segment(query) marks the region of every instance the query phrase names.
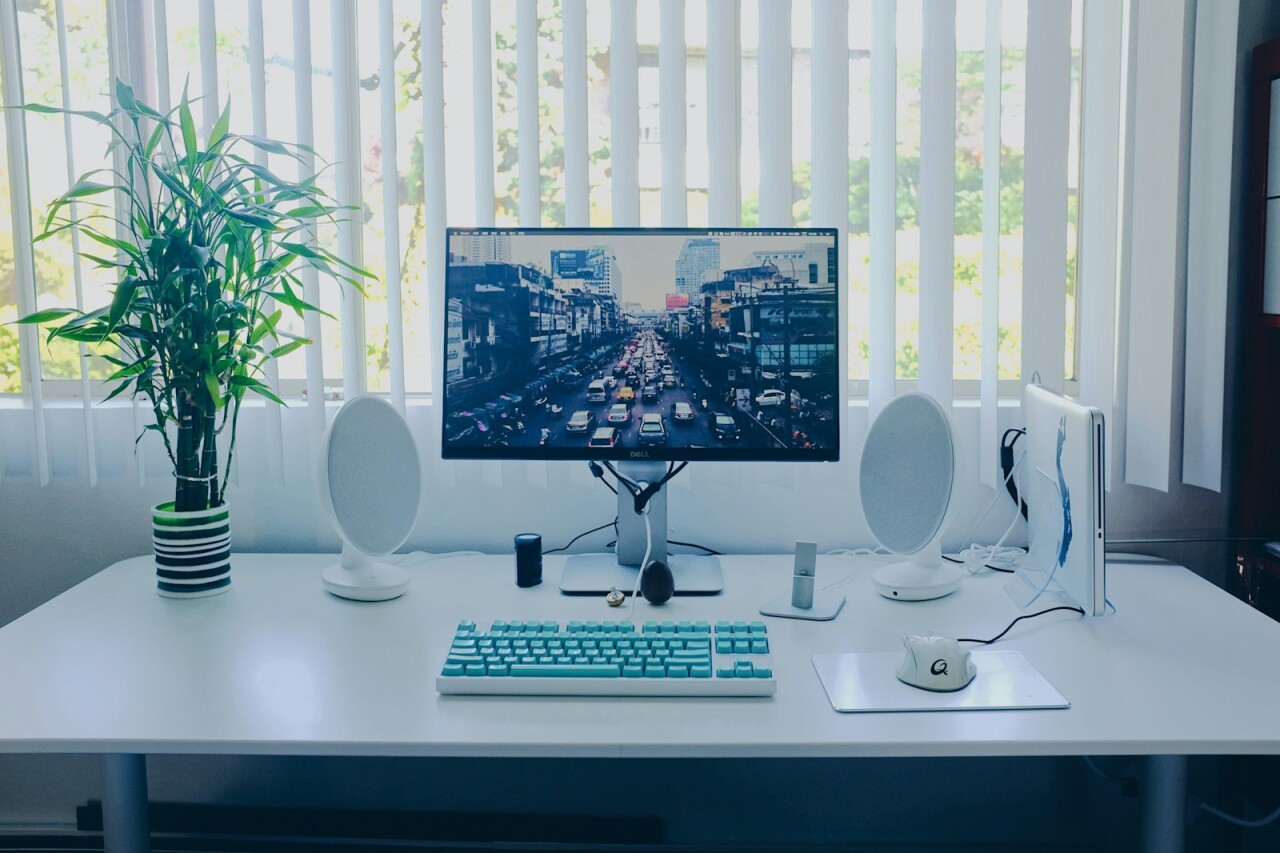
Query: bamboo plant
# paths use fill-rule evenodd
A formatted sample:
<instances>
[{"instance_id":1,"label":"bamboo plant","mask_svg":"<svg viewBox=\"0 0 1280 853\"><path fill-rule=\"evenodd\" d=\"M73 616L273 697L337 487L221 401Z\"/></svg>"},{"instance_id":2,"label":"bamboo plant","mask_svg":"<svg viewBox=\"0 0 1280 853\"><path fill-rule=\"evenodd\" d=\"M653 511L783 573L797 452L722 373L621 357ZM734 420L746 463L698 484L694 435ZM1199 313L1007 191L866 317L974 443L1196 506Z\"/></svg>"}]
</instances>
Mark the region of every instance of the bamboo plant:
<instances>
[{"instance_id":1,"label":"bamboo plant","mask_svg":"<svg viewBox=\"0 0 1280 853\"><path fill-rule=\"evenodd\" d=\"M106 381L116 385L106 399L126 393L149 402L155 420L143 430L159 432L174 469L176 511L201 510L224 504L240 409L247 391L282 402L263 380L264 364L310 342L279 327L284 309L302 314L321 310L303 299L299 272L306 266L357 290L368 274L315 243L315 221L333 218L345 209L317 185L315 176L291 182L252 161L252 148L301 160L310 148L230 132L230 100L201 145L185 90L179 106L165 114L137 100L127 83L115 82L116 106L107 114L73 109L71 114L110 129L115 167L90 171L52 203L37 242L73 227L107 251L81 256L101 268L111 269L117 280L110 303L90 311L62 308L38 311L17 322L49 325L48 340L61 338L98 345L115 370ZM218 441L228 430L225 473L220 479ZM25 111L62 113L63 109L25 104ZM115 194L115 210L97 201L106 192Z\"/></svg>"}]
</instances>

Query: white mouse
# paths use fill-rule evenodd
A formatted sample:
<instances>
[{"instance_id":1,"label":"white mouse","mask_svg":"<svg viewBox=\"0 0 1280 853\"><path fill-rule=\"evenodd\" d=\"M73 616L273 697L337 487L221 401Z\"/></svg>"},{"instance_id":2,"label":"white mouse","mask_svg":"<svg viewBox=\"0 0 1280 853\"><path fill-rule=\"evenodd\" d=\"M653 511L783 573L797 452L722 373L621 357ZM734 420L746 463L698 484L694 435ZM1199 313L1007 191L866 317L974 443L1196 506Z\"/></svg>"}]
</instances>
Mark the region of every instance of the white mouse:
<instances>
[{"instance_id":1,"label":"white mouse","mask_svg":"<svg viewBox=\"0 0 1280 853\"><path fill-rule=\"evenodd\" d=\"M926 636L907 635L903 639L905 654L897 673L897 678L908 685L932 691L947 692L960 690L972 681L977 671L969 651L960 647L956 639L930 634Z\"/></svg>"}]
</instances>

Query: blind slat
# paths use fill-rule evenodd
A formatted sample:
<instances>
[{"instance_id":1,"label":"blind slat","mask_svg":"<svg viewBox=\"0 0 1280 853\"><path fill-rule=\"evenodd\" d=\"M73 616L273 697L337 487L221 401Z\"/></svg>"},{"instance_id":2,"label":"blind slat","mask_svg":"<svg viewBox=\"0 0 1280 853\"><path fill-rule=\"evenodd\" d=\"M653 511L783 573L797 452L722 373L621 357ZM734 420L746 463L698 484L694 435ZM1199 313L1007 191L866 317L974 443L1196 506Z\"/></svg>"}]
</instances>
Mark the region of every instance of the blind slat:
<instances>
[{"instance_id":1,"label":"blind slat","mask_svg":"<svg viewBox=\"0 0 1280 853\"><path fill-rule=\"evenodd\" d=\"M639 111L636 0L612 0L610 24L610 88L612 195L613 226L618 227L639 226Z\"/></svg>"},{"instance_id":2,"label":"blind slat","mask_svg":"<svg viewBox=\"0 0 1280 853\"><path fill-rule=\"evenodd\" d=\"M91 488L95 486L98 478L94 432L93 401L89 375L88 346L82 342L78 345L81 398L82 406L86 477ZM64 0L56 0L55 8L62 110L71 110L69 65ZM80 235L78 227L72 227L70 233L75 303L77 310L84 311L83 273L80 252ZM77 178L74 155L71 115L64 111L63 124L67 182L68 187L73 186ZM72 221L78 220L78 205L73 201L69 207L69 216Z\"/></svg>"},{"instance_id":3,"label":"blind slat","mask_svg":"<svg viewBox=\"0 0 1280 853\"><path fill-rule=\"evenodd\" d=\"M1222 486L1225 361L1235 89L1235 62L1240 0L1220 0L1211 4L1197 4L1195 20L1195 53L1191 134L1188 233L1197 236L1187 244L1186 362L1182 482L1219 492Z\"/></svg>"},{"instance_id":4,"label":"blind slat","mask_svg":"<svg viewBox=\"0 0 1280 853\"><path fill-rule=\"evenodd\" d=\"M1103 410L1107 447L1112 447L1113 420L1116 373L1116 309L1120 219L1117 188L1122 187L1120 168L1121 105L1124 17L1122 4L1088 3L1084 10L1084 39L1087 46L1082 73L1082 100L1090 105L1088 120L1082 123L1081 146L1081 241L1086 250L1080 256L1080 363L1079 388L1082 401ZM1113 466L1108 464L1105 474L1110 489Z\"/></svg>"},{"instance_id":5,"label":"blind slat","mask_svg":"<svg viewBox=\"0 0 1280 853\"><path fill-rule=\"evenodd\" d=\"M660 11L659 78L659 116L662 175L662 225L668 227L683 227L687 225L687 182L686 161L687 127L686 105L687 71L684 0L662 0Z\"/></svg>"},{"instance_id":6,"label":"blind slat","mask_svg":"<svg viewBox=\"0 0 1280 853\"><path fill-rule=\"evenodd\" d=\"M519 152L519 212L521 226L536 227L541 224L539 110L538 13L536 0L517 0L517 93Z\"/></svg>"},{"instance_id":7,"label":"blind slat","mask_svg":"<svg viewBox=\"0 0 1280 853\"><path fill-rule=\"evenodd\" d=\"M400 413L405 416L405 375L403 333L402 271L400 262L399 189L396 102L397 78L395 70L395 42L394 9L392 0L380 0L378 23L381 138L381 173L386 287L390 385L391 400Z\"/></svg>"},{"instance_id":8,"label":"blind slat","mask_svg":"<svg viewBox=\"0 0 1280 853\"><path fill-rule=\"evenodd\" d=\"M443 0L422 0L421 11L422 28L421 67L423 94L423 175L425 238L428 294L431 306L444 306L444 273L446 262L445 226L447 222L446 209L446 179L444 137ZM436 337L443 324L433 321L428 331L428 356L432 361L428 374L431 378L433 392L438 393L443 387L444 360L439 358L444 342Z\"/></svg>"},{"instance_id":9,"label":"blind slat","mask_svg":"<svg viewBox=\"0 0 1280 853\"><path fill-rule=\"evenodd\" d=\"M252 132L259 137L268 137L264 51L263 12L262 0L248 0L248 53L252 122ZM284 454L281 406L273 401L265 400L266 429L264 439L266 444L268 473L274 482L282 482L284 475L282 461ZM279 365L277 359L269 359L265 366L265 376L267 384L279 394ZM266 168L268 163L267 153L255 147L253 156L256 165ZM264 308L269 315L274 309L274 300L268 300ZM239 483L240 466L236 465L231 473Z\"/></svg>"},{"instance_id":10,"label":"blind slat","mask_svg":"<svg viewBox=\"0 0 1280 853\"><path fill-rule=\"evenodd\" d=\"M3 48L3 102L7 111L5 123L13 230L14 274L18 313L22 316L35 312L37 306L34 255L32 244L33 232L27 154L25 112L15 108L24 103L21 73L22 68L16 4L6 3L0 10L0 44ZM41 486L49 483L49 462L38 331L34 325L18 326L20 364L24 395L30 402L33 420L36 468Z\"/></svg>"},{"instance_id":11,"label":"blind slat","mask_svg":"<svg viewBox=\"0 0 1280 853\"><path fill-rule=\"evenodd\" d=\"M896 104L896 0L873 0L872 11L870 171L869 181L870 277L870 358L869 403L870 413L873 418L894 395L896 376Z\"/></svg>"},{"instance_id":12,"label":"blind slat","mask_svg":"<svg viewBox=\"0 0 1280 853\"><path fill-rule=\"evenodd\" d=\"M792 147L792 71L791 0L759 0L758 11L760 37L758 50L759 128L760 162L760 225L786 227L792 225L791 196L793 160Z\"/></svg>"},{"instance_id":13,"label":"blind slat","mask_svg":"<svg viewBox=\"0 0 1280 853\"><path fill-rule=\"evenodd\" d=\"M563 0L564 130L565 224L570 227L584 227L590 225L589 200L587 80L586 0Z\"/></svg>"},{"instance_id":14,"label":"blind slat","mask_svg":"<svg viewBox=\"0 0 1280 853\"><path fill-rule=\"evenodd\" d=\"M161 114L167 114L171 107L170 70L168 43L166 0L153 0L153 16L157 88L156 105Z\"/></svg>"},{"instance_id":15,"label":"blind slat","mask_svg":"<svg viewBox=\"0 0 1280 853\"><path fill-rule=\"evenodd\" d=\"M714 227L733 227L740 224L740 122L741 100L740 59L740 11L737 0L708 0L707 19L707 87L709 224Z\"/></svg>"},{"instance_id":16,"label":"blind slat","mask_svg":"<svg viewBox=\"0 0 1280 853\"><path fill-rule=\"evenodd\" d=\"M309 0L293 0L293 39L295 112L295 139L303 148L297 157L297 177L299 181L308 181L315 176L315 158L309 149L314 149L314 136L310 5ZM306 380L309 432L313 450L318 453L326 425L322 329L319 314L307 311L304 315L304 335L313 342L304 349L306 356ZM299 274L304 286L304 298L312 305L320 305L318 271L307 264ZM304 236L303 242L310 244L315 242L315 231L313 226Z\"/></svg>"},{"instance_id":17,"label":"blind slat","mask_svg":"<svg viewBox=\"0 0 1280 853\"><path fill-rule=\"evenodd\" d=\"M1176 308L1174 300L1179 274L1177 252L1179 241L1180 182L1171 178L1179 174L1182 136L1170 129L1180 128L1185 14L1183 3L1159 4L1145 1L1132 6L1136 47L1132 53L1132 99L1127 105L1130 133L1127 169L1131 192L1126 216L1128 233L1127 266L1123 279L1127 281L1129 310L1121 322L1127 328L1127 353L1124 357L1125 438L1124 475L1127 483L1168 491L1169 482Z\"/></svg>"},{"instance_id":18,"label":"blind slat","mask_svg":"<svg viewBox=\"0 0 1280 853\"><path fill-rule=\"evenodd\" d=\"M1029 4L1027 20L1023 267L1022 375L1027 382L1037 372L1046 388L1061 392L1065 381L1065 305L1069 112L1071 0L1043 0Z\"/></svg>"},{"instance_id":19,"label":"blind slat","mask_svg":"<svg viewBox=\"0 0 1280 853\"><path fill-rule=\"evenodd\" d=\"M221 107L219 102L216 17L214 0L199 0L198 12L199 28L199 49L202 83L202 116L201 135L206 141L216 121Z\"/></svg>"},{"instance_id":20,"label":"blind slat","mask_svg":"<svg viewBox=\"0 0 1280 853\"><path fill-rule=\"evenodd\" d=\"M493 41L490 0L475 0L472 5L473 119L473 134L475 150L474 173L476 224L480 226L493 226L495 221L494 123L493 118Z\"/></svg>"},{"instance_id":21,"label":"blind slat","mask_svg":"<svg viewBox=\"0 0 1280 853\"><path fill-rule=\"evenodd\" d=\"M336 192L335 197L339 204L355 208L337 215L337 251L341 258L356 267L363 267L362 222L356 213L362 205L359 93L359 76L354 35L358 28L355 0L330 0L333 67L332 81ZM343 286L340 301L340 325L342 333L343 398L348 401L366 392L367 384L365 342L364 297L354 288Z\"/></svg>"},{"instance_id":22,"label":"blind slat","mask_svg":"<svg viewBox=\"0 0 1280 853\"><path fill-rule=\"evenodd\" d=\"M956 0L934 0L924 6L922 59L920 201L920 316L919 387L948 409L952 396L953 362L953 340L956 112Z\"/></svg>"},{"instance_id":23,"label":"blind slat","mask_svg":"<svg viewBox=\"0 0 1280 853\"><path fill-rule=\"evenodd\" d=\"M983 116L982 323L981 397L979 454L981 483L990 487L998 486L998 398L1000 197L1002 40L1001 35L1001 0L986 0L985 15Z\"/></svg>"}]
</instances>

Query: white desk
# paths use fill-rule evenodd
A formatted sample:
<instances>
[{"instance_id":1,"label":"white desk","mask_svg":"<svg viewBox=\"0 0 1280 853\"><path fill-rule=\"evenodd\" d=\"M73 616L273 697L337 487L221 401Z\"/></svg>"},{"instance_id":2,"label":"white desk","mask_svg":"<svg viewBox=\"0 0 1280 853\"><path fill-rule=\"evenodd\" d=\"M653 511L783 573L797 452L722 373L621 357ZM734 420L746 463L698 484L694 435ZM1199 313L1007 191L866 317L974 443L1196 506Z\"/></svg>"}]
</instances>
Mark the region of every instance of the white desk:
<instances>
[{"instance_id":1,"label":"white desk","mask_svg":"<svg viewBox=\"0 0 1280 853\"><path fill-rule=\"evenodd\" d=\"M0 752L104 753L109 787L103 813L109 839L145 832L145 755L149 753L273 755L521 757L914 757L1126 754L1150 756L1144 816L1147 847L1165 850L1181 844L1186 754L1280 754L1280 626L1184 569L1161 565L1112 566L1108 592L1119 613L1086 621L1065 612L1022 623L997 647L1019 650L1073 705L1067 710L842 715L833 712L809 659L814 652L897 652L903 631L991 637L1020 613L1002 591L1003 575L970 576L956 595L929 603L891 602L871 593L871 562L819 557L820 586L854 572L845 609L833 623L769 619L778 695L762 699L557 699L440 697L433 682L460 617L486 624L496 618L610 619L621 616L597 597L564 597L555 590L561 558L547 557L543 585L518 590L511 555L436 560L412 567L413 585L403 599L381 604L350 603L325 594L318 577L329 556L236 555L229 594L178 602L155 595L151 559L123 560L0 630ZM759 605L789 585L791 557L724 557L726 589L722 596L677 598L659 609L638 603L636 619L752 618Z\"/></svg>"}]
</instances>

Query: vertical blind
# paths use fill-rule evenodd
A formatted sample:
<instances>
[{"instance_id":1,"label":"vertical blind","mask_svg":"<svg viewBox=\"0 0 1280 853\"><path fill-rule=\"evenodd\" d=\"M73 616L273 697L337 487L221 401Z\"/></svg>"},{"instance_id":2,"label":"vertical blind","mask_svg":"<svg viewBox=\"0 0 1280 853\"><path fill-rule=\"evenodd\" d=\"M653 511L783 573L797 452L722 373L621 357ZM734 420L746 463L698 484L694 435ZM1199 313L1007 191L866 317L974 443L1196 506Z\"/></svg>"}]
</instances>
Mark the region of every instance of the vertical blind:
<instances>
[{"instance_id":1,"label":"vertical blind","mask_svg":"<svg viewBox=\"0 0 1280 853\"><path fill-rule=\"evenodd\" d=\"M77 78L74 36L99 26L106 36L88 47L162 110L198 94L204 135L229 99L236 129L314 146L296 167L299 179L316 175L353 213L311 235L379 276L367 295L343 293L304 270L305 298L339 315L336 323L311 315L297 323L314 345L269 368L268 381L288 396L305 396L307 433L316 442L325 425L325 398L384 391L402 411L411 395L439 387L438 308L443 303L444 225L814 225L841 230L841 288L855 308L841 334L850 356L850 393L875 411L910 382L945 402L964 396L980 409L982 481L995 485L998 401L1031 377L1128 417L1126 476L1147 486L1168 488L1173 352L1184 334L1175 309L1177 256L1158 247L1181 214L1174 180L1185 144L1149 138L1157 127L1179 126L1181 84L1142 62L1143 53L1177 43L1196 23L1194 7L1163 15L1149 0L1109 3L1055 0L613 0L607 4L572 0L402 0L265 3L261 0L55 0L53 21L6 3L0 11L0 71L6 108L54 94L61 107L101 109L111 96L100 79ZM43 123L10 109L4 121L13 287L0 321L55 303L84 307L107 291L85 283L76 231L68 233L66 292L41 282L31 241L44 204L103 156L75 140L74 119L58 118L64 156L54 183L32 150L50 131ZM7 392L24 400L41 482L51 475L45 407L52 395L79 394L83 408L82 441L94 483L94 360L82 345L66 366L42 349L35 329L20 327ZM1196 358L1212 367L1187 394L1197 442L1217 436L1217 456L1182 447L1189 481L1216 489L1221 464L1219 347L1202 342L1226 310L1213 288L1197 293ZM265 402L269 460L289 438L278 406ZM1224 237L1218 254L1197 264L1225 281ZM260 150L259 165L285 168Z\"/></svg>"}]
</instances>

